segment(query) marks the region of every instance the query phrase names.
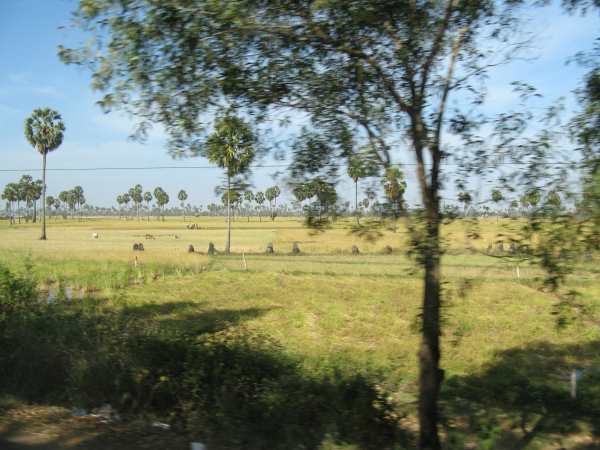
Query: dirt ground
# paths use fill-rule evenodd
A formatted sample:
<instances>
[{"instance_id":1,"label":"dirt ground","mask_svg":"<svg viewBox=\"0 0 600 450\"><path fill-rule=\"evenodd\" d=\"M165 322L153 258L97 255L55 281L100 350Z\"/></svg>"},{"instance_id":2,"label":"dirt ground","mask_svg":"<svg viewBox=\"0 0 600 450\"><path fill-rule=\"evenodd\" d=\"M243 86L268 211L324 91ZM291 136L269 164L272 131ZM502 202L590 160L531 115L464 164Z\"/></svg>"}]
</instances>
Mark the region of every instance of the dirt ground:
<instances>
[{"instance_id":1,"label":"dirt ground","mask_svg":"<svg viewBox=\"0 0 600 450\"><path fill-rule=\"evenodd\" d=\"M98 450L135 450L139 449L156 450L154 449L186 450L190 448L189 438L177 434L169 430L160 429L143 422L130 422L108 423L98 418L88 417L74 417L70 410L58 407L26 405L14 408L0 413L0 450L70 450L75 449Z\"/></svg>"}]
</instances>

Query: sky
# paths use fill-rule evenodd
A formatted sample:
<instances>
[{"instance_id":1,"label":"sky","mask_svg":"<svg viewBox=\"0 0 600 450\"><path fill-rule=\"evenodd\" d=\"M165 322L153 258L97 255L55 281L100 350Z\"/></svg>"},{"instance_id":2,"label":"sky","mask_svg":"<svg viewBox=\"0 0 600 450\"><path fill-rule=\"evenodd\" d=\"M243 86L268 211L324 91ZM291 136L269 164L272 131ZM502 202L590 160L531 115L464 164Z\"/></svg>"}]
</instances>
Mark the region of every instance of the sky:
<instances>
[{"instance_id":1,"label":"sky","mask_svg":"<svg viewBox=\"0 0 600 450\"><path fill-rule=\"evenodd\" d=\"M63 145L48 157L48 169L75 169L95 167L210 166L205 159L195 158L173 160L168 154L164 135L157 126L143 145L129 140L134 121L118 113L104 114L96 104L99 95L90 89L90 71L61 63L56 55L58 44L71 43L81 37L69 27L70 14L78 3L74 0L0 0L0 188L26 173L41 178L40 172L26 171L41 167L41 157L26 141L23 131L24 119L37 107L50 107L60 112L67 128ZM518 61L494 70L487 84L489 92L485 108L489 111L507 109L516 103L516 96L511 92L510 82L516 80L525 81L537 87L548 100L565 97L568 110L576 109L576 105L572 91L580 84L585 70L573 64L567 65L566 61L578 51L591 49L594 38L599 35L600 21L596 11L584 17L566 14L555 4L550 7L528 11L530 31L537 36L535 48L528 52L534 61ZM47 176L48 194L53 195L77 185L84 187L88 203L100 206L114 206L116 196L139 182L147 191L161 185L174 200L178 191L184 188L189 194L189 203L205 205L215 200L214 187L221 182L222 173L218 168L200 169L181 169L102 171L48 171ZM272 173L276 169L255 169L251 180L255 190L262 190L276 183ZM411 173L407 171L407 202L414 204L417 198L416 183ZM349 200L353 197L353 184L343 179L338 188L339 193ZM274 163L268 155L263 164ZM284 200L291 197L284 190ZM1 171L14 168L17 172Z\"/></svg>"}]
</instances>

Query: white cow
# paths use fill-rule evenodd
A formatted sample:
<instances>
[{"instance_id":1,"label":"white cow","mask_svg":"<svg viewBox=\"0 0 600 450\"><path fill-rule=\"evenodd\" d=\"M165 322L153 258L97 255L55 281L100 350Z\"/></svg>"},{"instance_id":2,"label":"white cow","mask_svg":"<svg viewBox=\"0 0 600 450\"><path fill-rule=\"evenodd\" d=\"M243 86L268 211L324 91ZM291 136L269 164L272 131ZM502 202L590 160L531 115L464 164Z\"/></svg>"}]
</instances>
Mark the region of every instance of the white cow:
<instances>
[{"instance_id":1,"label":"white cow","mask_svg":"<svg viewBox=\"0 0 600 450\"><path fill-rule=\"evenodd\" d=\"M92 236L93 239L98 239L99 237L98 233L93 233Z\"/></svg>"}]
</instances>

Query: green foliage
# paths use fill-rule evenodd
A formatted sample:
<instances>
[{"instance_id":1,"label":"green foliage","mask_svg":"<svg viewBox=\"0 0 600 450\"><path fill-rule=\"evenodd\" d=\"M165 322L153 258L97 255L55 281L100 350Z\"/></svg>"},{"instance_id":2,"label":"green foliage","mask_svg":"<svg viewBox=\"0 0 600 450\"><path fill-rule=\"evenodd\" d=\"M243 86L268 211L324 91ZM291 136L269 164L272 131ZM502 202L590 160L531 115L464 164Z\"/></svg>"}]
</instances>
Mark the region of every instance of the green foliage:
<instances>
[{"instance_id":1,"label":"green foliage","mask_svg":"<svg viewBox=\"0 0 600 450\"><path fill-rule=\"evenodd\" d=\"M20 277L11 272L6 266L0 264L0 330L8 320L10 320L14 315L21 314L26 314L30 307L34 307L37 302L37 287L36 282L29 277Z\"/></svg>"},{"instance_id":2,"label":"green foliage","mask_svg":"<svg viewBox=\"0 0 600 450\"><path fill-rule=\"evenodd\" d=\"M221 201L223 205L227 205L229 201L230 205L235 205L241 201L242 196L239 191L235 190L231 189L233 190L226 190L222 193L221 197Z\"/></svg>"},{"instance_id":3,"label":"green foliage","mask_svg":"<svg viewBox=\"0 0 600 450\"><path fill-rule=\"evenodd\" d=\"M238 117L227 115L218 119L215 124L213 133L208 138L206 144L206 150L203 154L209 161L225 169L228 177L233 177L247 171L254 157L255 151L256 139L250 127L245 121Z\"/></svg>"},{"instance_id":4,"label":"green foliage","mask_svg":"<svg viewBox=\"0 0 600 450\"><path fill-rule=\"evenodd\" d=\"M255 196L255 200L256 202L259 206L263 204L265 200L265 196L263 192L259 191L260 192L257 192Z\"/></svg>"},{"instance_id":5,"label":"green foliage","mask_svg":"<svg viewBox=\"0 0 600 450\"><path fill-rule=\"evenodd\" d=\"M404 179L404 175L400 169L396 167L390 167L385 170L385 175L382 181L384 192L387 200L386 209L393 217L397 217L405 211L404 194L407 186Z\"/></svg>"},{"instance_id":6,"label":"green foliage","mask_svg":"<svg viewBox=\"0 0 600 450\"><path fill-rule=\"evenodd\" d=\"M501 191L497 189L494 189L491 194L491 198L493 202L497 204L504 200L504 197Z\"/></svg>"},{"instance_id":7,"label":"green foliage","mask_svg":"<svg viewBox=\"0 0 600 450\"><path fill-rule=\"evenodd\" d=\"M64 135L65 127L60 114L56 111L49 108L35 109L30 117L25 120L25 137L32 146L42 154L56 150L62 143Z\"/></svg>"}]
</instances>

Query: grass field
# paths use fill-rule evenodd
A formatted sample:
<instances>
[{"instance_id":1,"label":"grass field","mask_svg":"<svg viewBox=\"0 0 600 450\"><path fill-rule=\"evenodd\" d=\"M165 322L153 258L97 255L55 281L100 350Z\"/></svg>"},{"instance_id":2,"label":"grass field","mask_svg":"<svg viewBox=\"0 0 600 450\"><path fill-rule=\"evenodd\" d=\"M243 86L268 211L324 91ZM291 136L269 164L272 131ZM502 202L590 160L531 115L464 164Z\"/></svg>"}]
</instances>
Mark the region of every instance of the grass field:
<instances>
[{"instance_id":1,"label":"grass field","mask_svg":"<svg viewBox=\"0 0 600 450\"><path fill-rule=\"evenodd\" d=\"M419 340L418 317L420 309L422 285L419 267L405 255L406 235L401 224L396 231L386 230L374 241L363 240L350 232L351 222L342 221L323 233L308 232L297 218L278 218L275 222L239 219L234 222L231 255L206 256L209 241L219 249L224 248L225 219L204 217L191 220L147 221L106 219L50 221L47 241L38 241L38 225L0 223L0 261L19 274L29 269L43 290L69 287L105 301L108 308L123 308L150 321L166 333L208 334L237 329L268 336L285 355L298 362L300 375L309 379L347 374L364 376L384 394L400 427L410 434L415 430L416 353ZM556 328L556 295L540 289L541 270L522 262L517 280L514 260L484 255L484 250L500 230L518 226L516 221L489 219L479 223L480 239L471 243L475 250L466 250L464 225L459 221L443 228L448 253L443 257L444 305L442 365L446 372L443 398L444 434L448 448L558 448L591 449L600 444L600 391L597 378L586 374L580 383L583 395L574 400L569 397L569 372L576 367L600 367L600 267L597 262L580 263L564 289L578 289L578 313L568 327ZM145 252L132 252L133 242L143 242ZM301 255L290 254L294 241L300 245ZM274 245L275 255L263 253L268 242ZM361 255L351 255L352 244L360 247ZM185 228L192 221L200 226L199 231ZM382 251L387 244L395 250L389 256ZM186 251L190 243L197 249L192 255Z\"/></svg>"}]
</instances>

